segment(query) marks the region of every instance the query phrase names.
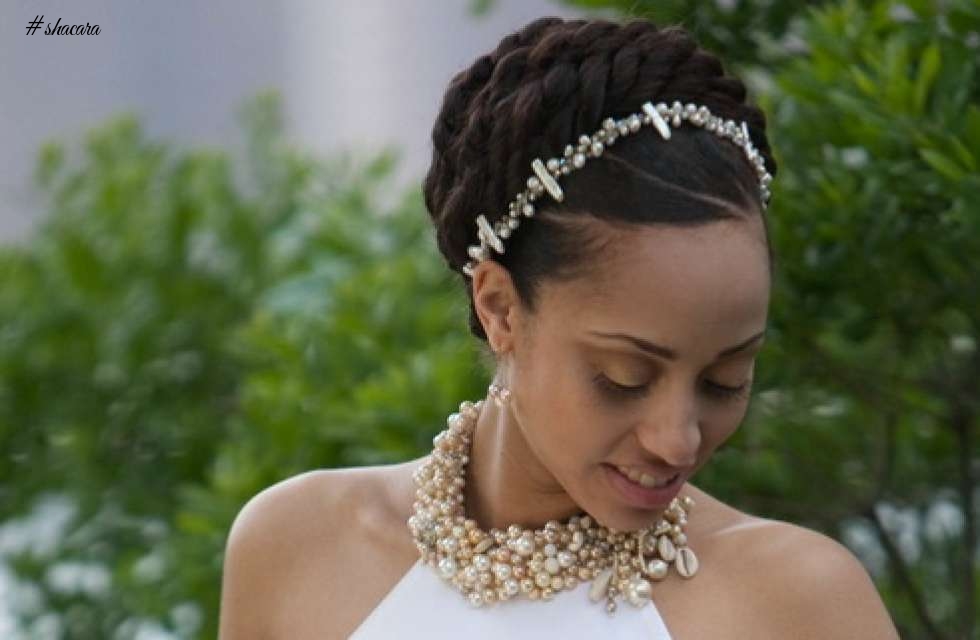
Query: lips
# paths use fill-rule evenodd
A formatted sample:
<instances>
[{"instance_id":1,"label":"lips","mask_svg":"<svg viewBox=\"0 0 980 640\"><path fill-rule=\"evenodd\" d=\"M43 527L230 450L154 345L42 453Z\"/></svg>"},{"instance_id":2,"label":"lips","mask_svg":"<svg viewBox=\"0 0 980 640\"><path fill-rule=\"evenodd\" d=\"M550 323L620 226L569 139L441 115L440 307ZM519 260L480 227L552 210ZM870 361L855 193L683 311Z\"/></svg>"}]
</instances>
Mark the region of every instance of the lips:
<instances>
[{"instance_id":1,"label":"lips","mask_svg":"<svg viewBox=\"0 0 980 640\"><path fill-rule=\"evenodd\" d=\"M663 475L657 476L636 468L616 465L616 469L635 483L647 488L660 488L665 486L675 479L679 474L676 472L670 475Z\"/></svg>"},{"instance_id":2,"label":"lips","mask_svg":"<svg viewBox=\"0 0 980 640\"><path fill-rule=\"evenodd\" d=\"M631 506L646 509L666 507L678 493L683 483L683 474L675 472L663 486L645 486L632 478L623 471L632 471L630 475L642 478L643 473L626 468L622 470L617 466L609 464L603 464L607 479L614 490L622 500Z\"/></svg>"}]
</instances>

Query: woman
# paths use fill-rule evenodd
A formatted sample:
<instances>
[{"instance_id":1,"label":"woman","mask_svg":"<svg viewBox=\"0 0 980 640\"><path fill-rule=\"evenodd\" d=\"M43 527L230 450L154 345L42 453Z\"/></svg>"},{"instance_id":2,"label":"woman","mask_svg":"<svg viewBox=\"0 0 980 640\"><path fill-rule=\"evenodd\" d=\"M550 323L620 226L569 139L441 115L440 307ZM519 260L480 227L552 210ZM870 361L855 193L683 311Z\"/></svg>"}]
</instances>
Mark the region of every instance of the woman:
<instances>
[{"instance_id":1,"label":"woman","mask_svg":"<svg viewBox=\"0 0 980 640\"><path fill-rule=\"evenodd\" d=\"M451 81L433 131L434 155L423 189L442 255L464 282L470 303L470 331L492 350L496 368L487 398L452 412L430 455L398 465L308 472L266 489L244 506L229 534L222 599L221 638L406 638L585 637L638 638L897 638L895 629L863 565L846 548L818 532L738 511L694 486L692 476L737 429L747 410L755 358L764 343L773 262L765 217L775 163L768 146L763 112L745 102L745 86L679 27L661 29L650 23L542 18L513 34Z\"/></svg>"}]
</instances>

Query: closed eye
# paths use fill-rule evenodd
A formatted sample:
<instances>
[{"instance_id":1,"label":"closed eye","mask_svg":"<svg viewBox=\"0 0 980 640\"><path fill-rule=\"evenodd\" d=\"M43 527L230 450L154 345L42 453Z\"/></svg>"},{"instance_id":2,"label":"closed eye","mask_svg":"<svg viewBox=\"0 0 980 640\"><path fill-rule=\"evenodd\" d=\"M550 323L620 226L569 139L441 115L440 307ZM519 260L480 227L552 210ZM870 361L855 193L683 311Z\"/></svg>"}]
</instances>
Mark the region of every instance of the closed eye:
<instances>
[{"instance_id":1,"label":"closed eye","mask_svg":"<svg viewBox=\"0 0 980 640\"><path fill-rule=\"evenodd\" d=\"M650 383L637 386L629 386L618 384L601 373L596 376L594 381L603 392L612 397L622 399L635 399L643 397L649 392ZM745 396L751 385L751 379L740 385L733 387L716 383L709 380L704 380L704 390L707 395L721 400L733 399Z\"/></svg>"}]
</instances>

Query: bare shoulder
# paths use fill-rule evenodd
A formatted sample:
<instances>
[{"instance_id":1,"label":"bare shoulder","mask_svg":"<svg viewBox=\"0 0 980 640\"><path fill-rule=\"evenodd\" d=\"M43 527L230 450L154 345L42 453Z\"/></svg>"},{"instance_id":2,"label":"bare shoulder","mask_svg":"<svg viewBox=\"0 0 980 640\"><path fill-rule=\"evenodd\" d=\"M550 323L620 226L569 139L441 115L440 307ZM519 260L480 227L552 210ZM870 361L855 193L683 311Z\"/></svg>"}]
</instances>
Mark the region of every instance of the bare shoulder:
<instances>
[{"instance_id":1,"label":"bare shoulder","mask_svg":"<svg viewBox=\"0 0 980 640\"><path fill-rule=\"evenodd\" d=\"M766 613L757 618L766 627L765 636L792 637L801 640L813 639L860 638L871 640L895 640L900 637L873 582L861 561L844 545L823 533L787 522L753 517L751 524L742 531L743 543L750 551L745 557L751 558L755 566L746 568L757 610Z\"/></svg>"},{"instance_id":2,"label":"bare shoulder","mask_svg":"<svg viewBox=\"0 0 980 640\"><path fill-rule=\"evenodd\" d=\"M327 549L341 537L342 531L321 525L319 514L341 514L351 486L350 475L340 470L316 470L288 478L264 489L248 500L238 513L230 529L226 543L223 569L219 637L224 640L275 638L275 614L281 607L282 587L315 547Z\"/></svg>"},{"instance_id":3,"label":"bare shoulder","mask_svg":"<svg viewBox=\"0 0 980 640\"><path fill-rule=\"evenodd\" d=\"M336 576L351 575L351 561L368 553L403 557L405 551L392 526L406 509L405 478L411 463L397 465L313 470L286 479L260 491L241 508L232 525L227 539L223 571L219 638L225 640L345 637L341 629L356 622L353 616L359 612L358 597L374 595L370 578L360 592L351 589Z\"/></svg>"},{"instance_id":4,"label":"bare shoulder","mask_svg":"<svg viewBox=\"0 0 980 640\"><path fill-rule=\"evenodd\" d=\"M859 638L873 640L896 640L899 636L871 578L860 561L847 547L821 532L788 522L761 517L740 510L689 484L685 493L695 499L694 513L689 523L689 538L701 561L698 588L693 592L682 589L661 594L667 621L681 637L714 637L791 638L795 640ZM699 615L706 607L712 608L712 616Z\"/></svg>"}]
</instances>

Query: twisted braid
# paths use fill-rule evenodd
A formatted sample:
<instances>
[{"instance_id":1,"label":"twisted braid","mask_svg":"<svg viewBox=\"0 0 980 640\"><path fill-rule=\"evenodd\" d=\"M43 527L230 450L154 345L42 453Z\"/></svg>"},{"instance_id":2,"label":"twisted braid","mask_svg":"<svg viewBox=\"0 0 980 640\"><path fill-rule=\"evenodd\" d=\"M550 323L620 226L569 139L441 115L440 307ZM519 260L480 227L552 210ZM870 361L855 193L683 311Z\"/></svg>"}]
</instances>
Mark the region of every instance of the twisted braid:
<instances>
[{"instance_id":1,"label":"twisted braid","mask_svg":"<svg viewBox=\"0 0 980 640\"><path fill-rule=\"evenodd\" d=\"M698 46L692 35L679 26L660 28L645 19L622 24L604 19L572 20L544 17L503 38L493 52L482 56L450 82L432 133L433 160L423 183L425 203L436 228L438 246L451 269L458 272L468 259L466 249L475 239L475 217L485 212L492 221L506 210L507 203L524 187L532 158L556 156L581 134L594 131L605 117L619 118L638 111L644 101L693 102L707 106L716 116L746 121L752 140L773 176L777 169L765 133L765 114L745 101L747 90L740 79L725 74L720 59ZM566 202L539 204L539 215L523 223L498 261L507 266L524 303L534 309L535 284L545 277L571 277L600 248L599 239L573 223L582 213L616 222L691 222L728 216L736 209L762 212L755 174L736 150L700 130L686 130L667 145L656 145L642 132L607 151L603 160L590 163L565 184ZM464 277L470 298L470 330L476 337L487 340L472 304L471 283Z\"/></svg>"}]
</instances>

